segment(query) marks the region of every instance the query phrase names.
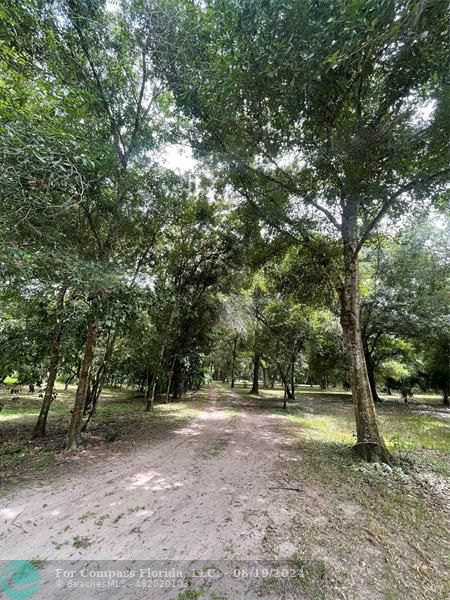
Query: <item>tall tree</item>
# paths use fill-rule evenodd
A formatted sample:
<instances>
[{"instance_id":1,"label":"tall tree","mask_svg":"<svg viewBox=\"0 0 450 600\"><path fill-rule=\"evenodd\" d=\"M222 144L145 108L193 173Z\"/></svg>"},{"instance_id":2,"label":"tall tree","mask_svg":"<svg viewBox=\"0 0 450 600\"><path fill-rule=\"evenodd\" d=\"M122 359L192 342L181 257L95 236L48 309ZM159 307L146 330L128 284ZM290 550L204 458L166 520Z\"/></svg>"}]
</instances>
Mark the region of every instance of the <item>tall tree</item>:
<instances>
[{"instance_id":1,"label":"tall tree","mask_svg":"<svg viewBox=\"0 0 450 600\"><path fill-rule=\"evenodd\" d=\"M161 71L168 81L180 106L192 120L192 138L198 149L227 165L230 182L273 228L280 229L303 245L312 245L318 230L340 240L342 277L324 249L318 250L338 293L341 305L341 321L355 411L357 435L356 454L369 460L391 461L380 432L368 377L361 334L358 262L360 251L385 218L401 215L412 201L425 196L431 197L443 190L449 177L448 156L449 122L443 107L448 106L449 87L443 83L448 63L448 3L443 0L385 1L345 1L329 4L298 0L286 2L255 0L242 4L232 1L208 0L201 3L177 3L166 21L161 15L159 42Z\"/></svg>"}]
</instances>

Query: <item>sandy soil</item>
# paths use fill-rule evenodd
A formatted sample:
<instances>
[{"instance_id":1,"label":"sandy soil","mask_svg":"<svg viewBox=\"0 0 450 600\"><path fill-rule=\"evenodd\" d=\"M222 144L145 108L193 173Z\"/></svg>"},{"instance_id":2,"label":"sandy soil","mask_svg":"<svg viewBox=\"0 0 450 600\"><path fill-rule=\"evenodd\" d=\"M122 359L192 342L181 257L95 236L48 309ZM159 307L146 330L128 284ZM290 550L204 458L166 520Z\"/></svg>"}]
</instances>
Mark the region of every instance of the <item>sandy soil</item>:
<instances>
[{"instance_id":1,"label":"sandy soil","mask_svg":"<svg viewBox=\"0 0 450 600\"><path fill-rule=\"evenodd\" d=\"M289 523L288 499L297 491L284 489L283 474L275 471L283 454L289 451L289 443L280 431L280 418L254 410L237 395L218 396L212 388L207 408L195 421L167 434L166 438L124 454L109 456L50 484L36 484L2 498L0 502L0 556L2 560L25 559L86 561L115 559L138 560L167 560L268 559L274 556L273 540L269 540L272 531ZM281 542L276 555L292 554L292 546Z\"/></svg>"},{"instance_id":2,"label":"sandy soil","mask_svg":"<svg viewBox=\"0 0 450 600\"><path fill-rule=\"evenodd\" d=\"M100 445L87 451L58 457L58 468L36 480L25 481L0 499L0 599L5 565L12 560L31 560L38 566L41 583L33 600L145 599L210 600L340 600L434 600L449 597L443 553L448 521L445 499L431 474L408 475L353 462L343 449L308 438L309 431L244 394L211 386L206 404L203 392L191 402L200 415L175 427L162 419L156 429L136 426L135 439ZM124 581L122 576L93 578L80 576L81 569L134 571L140 576ZM301 397L304 414L323 414L320 400ZM352 409L348 401L327 404L326 410L335 415ZM297 571L292 578L279 571L283 566ZM150 577L141 576L140 569L147 567L154 571ZM12 595L9 600L28 600L32 595ZM174 568L183 571L181 576L163 572ZM119 582L118 587L101 587L104 582ZM56 577L58 567L70 574ZM100 587L78 586L98 581Z\"/></svg>"}]
</instances>

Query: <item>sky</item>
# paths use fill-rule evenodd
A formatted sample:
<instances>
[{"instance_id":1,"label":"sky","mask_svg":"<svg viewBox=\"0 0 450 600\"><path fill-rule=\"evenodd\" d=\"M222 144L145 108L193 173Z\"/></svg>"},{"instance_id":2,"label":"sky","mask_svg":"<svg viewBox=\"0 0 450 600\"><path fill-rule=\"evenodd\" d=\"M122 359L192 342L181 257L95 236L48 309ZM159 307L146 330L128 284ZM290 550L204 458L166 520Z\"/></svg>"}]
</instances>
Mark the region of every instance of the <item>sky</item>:
<instances>
[{"instance_id":1,"label":"sky","mask_svg":"<svg viewBox=\"0 0 450 600\"><path fill-rule=\"evenodd\" d=\"M176 144L169 144L160 150L158 161L158 163L167 168L172 170L178 174L183 174L192 169L196 166L196 161L193 156L192 150L188 145Z\"/></svg>"}]
</instances>

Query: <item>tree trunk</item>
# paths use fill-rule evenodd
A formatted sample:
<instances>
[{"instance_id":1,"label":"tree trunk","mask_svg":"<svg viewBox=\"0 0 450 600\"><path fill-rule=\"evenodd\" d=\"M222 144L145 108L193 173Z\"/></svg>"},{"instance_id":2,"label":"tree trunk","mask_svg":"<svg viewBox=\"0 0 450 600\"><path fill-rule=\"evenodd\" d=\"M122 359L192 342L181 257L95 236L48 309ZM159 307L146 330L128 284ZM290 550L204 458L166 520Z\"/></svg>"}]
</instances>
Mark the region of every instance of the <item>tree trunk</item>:
<instances>
[{"instance_id":1,"label":"tree trunk","mask_svg":"<svg viewBox=\"0 0 450 600\"><path fill-rule=\"evenodd\" d=\"M295 356L293 353L291 364L291 387L292 399L294 402L296 398L295 395Z\"/></svg>"},{"instance_id":2,"label":"tree trunk","mask_svg":"<svg viewBox=\"0 0 450 600\"><path fill-rule=\"evenodd\" d=\"M268 374L268 370L267 367L262 367L263 375L263 388L267 389L269 386Z\"/></svg>"},{"instance_id":3,"label":"tree trunk","mask_svg":"<svg viewBox=\"0 0 450 600\"><path fill-rule=\"evenodd\" d=\"M155 379L153 374L150 369L149 371L148 369L146 376L146 382L147 382L145 394L145 406L146 406L152 393L154 379Z\"/></svg>"},{"instance_id":4,"label":"tree trunk","mask_svg":"<svg viewBox=\"0 0 450 600\"><path fill-rule=\"evenodd\" d=\"M52 400L59 362L60 351L62 334L63 330L61 320L61 315L58 313L53 330L52 337L52 343L49 364L47 382L41 407L39 416L34 429L32 437L33 439L45 436L47 419ZM66 292L66 288L62 287L58 292L57 303L57 309L59 313L61 312L64 306L64 299Z\"/></svg>"},{"instance_id":5,"label":"tree trunk","mask_svg":"<svg viewBox=\"0 0 450 600\"><path fill-rule=\"evenodd\" d=\"M232 361L231 380L231 386L229 387L234 388L235 386L235 366L236 362L237 346L238 338L236 335L233 341Z\"/></svg>"},{"instance_id":6,"label":"tree trunk","mask_svg":"<svg viewBox=\"0 0 450 600\"><path fill-rule=\"evenodd\" d=\"M151 392L147 394L147 399L145 407L146 412L153 410L155 400L156 396L157 386L159 380L167 342L175 316L175 312L172 310L170 314L166 330L165 331L165 335L161 343L160 351L158 357L158 361L155 372Z\"/></svg>"},{"instance_id":7,"label":"tree trunk","mask_svg":"<svg viewBox=\"0 0 450 600\"><path fill-rule=\"evenodd\" d=\"M287 379L287 372L285 373L281 367L281 366L278 362L277 364L278 368L281 379L283 386L284 391L283 402L283 408L286 409L287 407L287 400L291 398L291 394L289 389L289 385Z\"/></svg>"},{"instance_id":8,"label":"tree trunk","mask_svg":"<svg viewBox=\"0 0 450 600\"><path fill-rule=\"evenodd\" d=\"M105 353L102 363L99 368L95 380L92 385L89 415L82 428L84 432L95 413L99 398L101 394L107 377L109 364L113 354L117 333L115 330L111 336L109 333Z\"/></svg>"},{"instance_id":9,"label":"tree trunk","mask_svg":"<svg viewBox=\"0 0 450 600\"><path fill-rule=\"evenodd\" d=\"M145 410L147 412L149 412L153 410L155 401L158 382L158 379L154 376L151 385L148 389Z\"/></svg>"},{"instance_id":10,"label":"tree trunk","mask_svg":"<svg viewBox=\"0 0 450 600\"><path fill-rule=\"evenodd\" d=\"M252 387L250 391L251 394L259 395L259 379L260 359L260 355L256 352L254 356L253 367L253 380Z\"/></svg>"},{"instance_id":11,"label":"tree trunk","mask_svg":"<svg viewBox=\"0 0 450 600\"><path fill-rule=\"evenodd\" d=\"M360 306L358 272L358 260L351 243L345 242L344 247L344 263L345 271L344 284L341 290L341 321L354 406L357 434L357 443L354 448L356 455L369 461L379 461L390 463L391 458L379 430L376 413L367 371L360 326Z\"/></svg>"},{"instance_id":12,"label":"tree trunk","mask_svg":"<svg viewBox=\"0 0 450 600\"><path fill-rule=\"evenodd\" d=\"M366 344L363 341L364 353L365 357L368 376L373 399L377 403L381 403L382 401L377 392L376 385L375 377L374 364L371 356Z\"/></svg>"},{"instance_id":13,"label":"tree trunk","mask_svg":"<svg viewBox=\"0 0 450 600\"><path fill-rule=\"evenodd\" d=\"M166 405L169 401L170 393L172 385L172 381L175 364L176 357L175 357L172 362L169 374L166 391L165 398Z\"/></svg>"},{"instance_id":14,"label":"tree trunk","mask_svg":"<svg viewBox=\"0 0 450 600\"><path fill-rule=\"evenodd\" d=\"M172 371L173 390L172 393L172 399L177 400L179 396L180 392L181 380L181 364L178 358L176 356L175 358Z\"/></svg>"},{"instance_id":15,"label":"tree trunk","mask_svg":"<svg viewBox=\"0 0 450 600\"><path fill-rule=\"evenodd\" d=\"M71 417L68 428L65 444L65 448L69 450L73 450L77 449L81 442L81 433L80 431L89 380L90 373L94 357L97 334L97 328L95 322L91 322L88 326L87 331L84 356L82 361L78 385Z\"/></svg>"},{"instance_id":16,"label":"tree trunk","mask_svg":"<svg viewBox=\"0 0 450 600\"><path fill-rule=\"evenodd\" d=\"M76 375L76 373L74 372L69 375L69 377L65 380L64 387L64 391L67 391L69 384L71 384L74 379L75 379Z\"/></svg>"}]
</instances>

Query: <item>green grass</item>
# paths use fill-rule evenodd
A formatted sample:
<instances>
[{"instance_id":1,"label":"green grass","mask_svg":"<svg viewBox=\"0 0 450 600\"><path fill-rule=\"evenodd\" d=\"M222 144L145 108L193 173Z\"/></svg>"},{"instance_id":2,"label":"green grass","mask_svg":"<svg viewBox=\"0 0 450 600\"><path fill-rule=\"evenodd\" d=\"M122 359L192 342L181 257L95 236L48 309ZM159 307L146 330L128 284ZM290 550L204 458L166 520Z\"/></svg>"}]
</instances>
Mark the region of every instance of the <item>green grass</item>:
<instances>
[{"instance_id":1,"label":"green grass","mask_svg":"<svg viewBox=\"0 0 450 600\"><path fill-rule=\"evenodd\" d=\"M308 439L313 439L330 443L337 442L347 444L351 444L354 440L354 436L350 419L343 417L332 415L319 415L304 413L299 407L290 411L292 414L281 415L282 418L299 427L299 434Z\"/></svg>"},{"instance_id":2,"label":"green grass","mask_svg":"<svg viewBox=\"0 0 450 600\"><path fill-rule=\"evenodd\" d=\"M224 410L227 413L232 415L233 416L239 416L241 415L243 410L242 407L238 406L231 406L229 407L225 407Z\"/></svg>"},{"instance_id":3,"label":"green grass","mask_svg":"<svg viewBox=\"0 0 450 600\"><path fill-rule=\"evenodd\" d=\"M412 449L418 449L423 448L448 452L450 451L450 420L423 415L409 415L399 414L397 415L380 415L381 426L386 442L390 448L395 449L404 447Z\"/></svg>"},{"instance_id":4,"label":"green grass","mask_svg":"<svg viewBox=\"0 0 450 600\"><path fill-rule=\"evenodd\" d=\"M274 423L281 436L291 440L292 460L280 459L279 468L285 480L301 488L304 495L290 501L291 525L284 535L298 548L298 554L291 559L299 568L299 576L289 582L277 580L266 582L278 596L325 599L362 597L360 593L396 600L411 598L426 600L450 597L448 574L448 524L445 507L450 471L450 420L437 413L443 409L439 396L415 398L416 404L405 405L397 397L389 398L377 407L381 429L388 446L399 461L394 468L354 460L350 451L355 439L355 423L350 393L325 394L319 390L301 389L296 402L282 410L282 390L261 390L259 397L251 396L248 389L240 387L234 390L245 404L278 417ZM220 386L220 395L225 399L233 393L224 386ZM418 406L417 402L427 402L427 411Z\"/></svg>"},{"instance_id":5,"label":"green grass","mask_svg":"<svg viewBox=\"0 0 450 600\"><path fill-rule=\"evenodd\" d=\"M427 449L450 452L450 423L444 419L424 415L394 414L385 415L380 414L379 418L383 434L388 447L393 451ZM303 412L301 407L289 408L289 414L280 416L299 427L299 431L305 438L331 443L353 444L355 437L353 415L319 414L312 414Z\"/></svg>"},{"instance_id":6,"label":"green grass","mask_svg":"<svg viewBox=\"0 0 450 600\"><path fill-rule=\"evenodd\" d=\"M73 538L72 546L75 548L80 549L85 549L91 545L92 541L88 537L84 536L78 536L78 535Z\"/></svg>"},{"instance_id":7,"label":"green grass","mask_svg":"<svg viewBox=\"0 0 450 600\"><path fill-rule=\"evenodd\" d=\"M306 386L301 386L295 403L288 403L287 411L282 410L282 390L262 389L258 398L249 394L247 389L240 386L231 391L224 383L219 385L224 396L234 392L254 403L260 408L277 414L290 423L298 427L298 435L303 438L326 443L349 445L355 442L355 424L350 392L325 393L321 390L311 390ZM413 407L391 399L377 407L381 429L389 449L402 453L426 449L450 453L450 419L441 418L434 415L432 410L441 403L438 395L427 395L427 403L430 407L429 414L416 414Z\"/></svg>"},{"instance_id":8,"label":"green grass","mask_svg":"<svg viewBox=\"0 0 450 600\"><path fill-rule=\"evenodd\" d=\"M182 592L177 596L177 600L200 600L206 591L206 587L202 587L198 589L187 589Z\"/></svg>"}]
</instances>

